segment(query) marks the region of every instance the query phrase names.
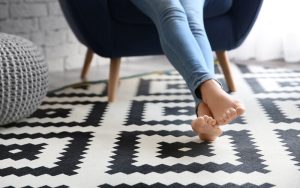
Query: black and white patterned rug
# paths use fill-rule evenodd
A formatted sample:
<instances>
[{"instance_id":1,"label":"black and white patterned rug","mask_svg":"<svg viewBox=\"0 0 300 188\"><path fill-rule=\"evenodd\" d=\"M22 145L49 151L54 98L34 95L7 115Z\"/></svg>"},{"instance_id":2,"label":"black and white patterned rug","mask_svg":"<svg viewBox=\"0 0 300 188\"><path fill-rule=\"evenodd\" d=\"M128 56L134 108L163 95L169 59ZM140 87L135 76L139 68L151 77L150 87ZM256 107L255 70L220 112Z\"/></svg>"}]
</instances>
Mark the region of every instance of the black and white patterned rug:
<instances>
[{"instance_id":1,"label":"black and white patterned rug","mask_svg":"<svg viewBox=\"0 0 300 188\"><path fill-rule=\"evenodd\" d=\"M156 73L122 80L119 90L118 102L107 104L106 99L107 88L105 82L101 82L86 84L78 84L50 93L38 110L29 118L0 128L0 187L76 187L80 188L113 187L220 187L282 187L295 188L300 187L300 72L290 70L266 68L255 66L241 66L233 66L235 79L239 92L236 96L244 102L247 108L247 113L229 125L224 126L224 134L213 143L201 142L191 130L190 123L194 116L194 103L181 77L174 71L166 73Z\"/></svg>"}]
</instances>

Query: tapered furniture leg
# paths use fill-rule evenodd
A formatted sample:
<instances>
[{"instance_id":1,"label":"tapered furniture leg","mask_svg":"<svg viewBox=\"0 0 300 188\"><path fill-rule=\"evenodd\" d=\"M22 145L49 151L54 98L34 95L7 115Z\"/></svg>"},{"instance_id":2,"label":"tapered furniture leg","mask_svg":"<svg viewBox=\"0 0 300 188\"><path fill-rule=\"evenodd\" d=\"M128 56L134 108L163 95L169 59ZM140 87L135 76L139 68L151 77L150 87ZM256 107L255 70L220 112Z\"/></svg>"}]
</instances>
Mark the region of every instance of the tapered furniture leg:
<instances>
[{"instance_id":1,"label":"tapered furniture leg","mask_svg":"<svg viewBox=\"0 0 300 188\"><path fill-rule=\"evenodd\" d=\"M109 81L108 84L108 101L111 102L115 101L116 97L117 90L119 79L119 72L120 68L121 58L111 58L110 65Z\"/></svg>"},{"instance_id":2,"label":"tapered furniture leg","mask_svg":"<svg viewBox=\"0 0 300 188\"><path fill-rule=\"evenodd\" d=\"M90 49L88 48L87 50L85 59L83 68L81 74L81 78L82 80L86 80L87 73L89 69L90 65L91 64L94 52Z\"/></svg>"},{"instance_id":3,"label":"tapered furniture leg","mask_svg":"<svg viewBox=\"0 0 300 188\"><path fill-rule=\"evenodd\" d=\"M230 68L229 61L226 51L216 51L216 55L219 63L222 69L229 91L234 92L236 91L236 89L232 76Z\"/></svg>"}]
</instances>

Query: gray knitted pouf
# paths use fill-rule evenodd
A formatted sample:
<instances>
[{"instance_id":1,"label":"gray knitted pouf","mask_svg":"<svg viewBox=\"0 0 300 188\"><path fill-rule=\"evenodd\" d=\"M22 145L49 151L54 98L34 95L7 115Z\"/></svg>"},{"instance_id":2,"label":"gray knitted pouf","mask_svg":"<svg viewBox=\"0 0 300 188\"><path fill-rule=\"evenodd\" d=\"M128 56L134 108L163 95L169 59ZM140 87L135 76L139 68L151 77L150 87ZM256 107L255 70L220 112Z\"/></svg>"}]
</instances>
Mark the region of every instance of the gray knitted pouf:
<instances>
[{"instance_id":1,"label":"gray knitted pouf","mask_svg":"<svg viewBox=\"0 0 300 188\"><path fill-rule=\"evenodd\" d=\"M17 36L0 33L0 125L2 125L16 121L29 116L35 111L41 103L47 92L48 84L48 68L41 51L37 46L28 40Z\"/></svg>"}]
</instances>

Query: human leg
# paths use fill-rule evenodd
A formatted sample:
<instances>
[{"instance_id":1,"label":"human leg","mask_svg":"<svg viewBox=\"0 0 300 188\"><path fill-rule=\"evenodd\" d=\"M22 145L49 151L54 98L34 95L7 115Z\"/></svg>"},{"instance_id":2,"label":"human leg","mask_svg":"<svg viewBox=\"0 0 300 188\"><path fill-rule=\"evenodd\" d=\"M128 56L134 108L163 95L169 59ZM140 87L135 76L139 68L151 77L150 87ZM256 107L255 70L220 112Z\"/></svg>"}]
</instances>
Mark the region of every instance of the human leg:
<instances>
[{"instance_id":1,"label":"human leg","mask_svg":"<svg viewBox=\"0 0 300 188\"><path fill-rule=\"evenodd\" d=\"M212 116L217 119L217 124L225 124L237 117L237 113L242 113L242 109L240 105L231 99L227 93L222 90L217 82L215 81L213 68L209 68L209 66L213 67L213 63L212 60L207 64L206 59L202 53L206 54L208 59L212 59L211 53L210 46L205 44L208 41L206 35L204 27L203 20L199 19L195 19L196 21L200 20L202 24L194 24L203 27L194 29L194 33L198 36L194 37L187 14L179 0L132 0L132 2L154 21L158 31L162 47L166 55L172 64L182 76L185 80L194 97L197 105L201 103L201 99L205 99L205 107L212 113L201 113L201 118L196 120L196 124L199 126L207 125L214 126L212 121L203 121L201 120L205 115ZM203 53L200 45L199 46L196 37L204 39L199 40L204 47ZM199 106L199 110L203 109L203 105ZM193 129L200 131L197 133L201 134L201 129ZM197 0L203 4L204 0ZM200 41L206 41L203 45ZM215 96L217 103L213 100ZM213 95L209 94L213 91ZM197 14L191 14L195 16ZM216 134L219 131L215 131Z\"/></svg>"},{"instance_id":2,"label":"human leg","mask_svg":"<svg viewBox=\"0 0 300 188\"><path fill-rule=\"evenodd\" d=\"M190 29L188 21L187 16L179 0L130 0L149 17L152 19L155 24L158 31L162 48L167 57L171 63L182 76L186 82L194 97L197 104L201 101L199 97L195 92L198 92L198 86L207 80L214 79L214 75L208 68L206 64L205 59L197 42Z\"/></svg>"},{"instance_id":3,"label":"human leg","mask_svg":"<svg viewBox=\"0 0 300 188\"><path fill-rule=\"evenodd\" d=\"M211 47L205 30L203 10L205 5L206 0L180 0L180 2L186 13L190 29L199 46L205 60L206 65L211 74L215 74L214 65L214 60Z\"/></svg>"},{"instance_id":4,"label":"human leg","mask_svg":"<svg viewBox=\"0 0 300 188\"><path fill-rule=\"evenodd\" d=\"M245 110L242 104L235 100L230 97L226 92L221 89L217 83L213 80L210 80L206 83L202 84L198 92L201 93L202 98L212 112L213 117L217 118L217 124L227 124L238 116L242 114ZM204 25L203 8L205 2L202 0L180 0L181 3L186 13L190 28L198 44L205 59L206 64L211 74L214 74L214 64L213 60L212 51L206 34ZM202 108L198 108L199 110Z\"/></svg>"},{"instance_id":5,"label":"human leg","mask_svg":"<svg viewBox=\"0 0 300 188\"><path fill-rule=\"evenodd\" d=\"M155 24L159 33L161 45L166 55L172 64L184 78L195 99L197 109L201 100L195 93L199 85L206 80L213 79L214 75L213 71L208 70L204 57L198 44L189 27L188 20L185 12L179 1L180 0L132 0L132 2L154 21ZM217 123L210 117L209 109L203 104L201 105L201 116L197 121L193 121L192 128L198 134L201 139L211 141L221 134L220 128L216 127L211 127Z\"/></svg>"}]
</instances>

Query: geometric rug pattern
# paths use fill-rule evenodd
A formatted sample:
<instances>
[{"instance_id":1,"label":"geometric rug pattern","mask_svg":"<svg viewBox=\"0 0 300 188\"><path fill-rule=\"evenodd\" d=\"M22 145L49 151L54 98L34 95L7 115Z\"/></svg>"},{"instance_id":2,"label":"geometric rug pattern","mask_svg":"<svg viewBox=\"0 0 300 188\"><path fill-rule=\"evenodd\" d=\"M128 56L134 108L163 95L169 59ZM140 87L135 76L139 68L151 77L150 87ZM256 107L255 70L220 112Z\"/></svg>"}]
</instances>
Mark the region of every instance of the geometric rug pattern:
<instances>
[{"instance_id":1,"label":"geometric rug pattern","mask_svg":"<svg viewBox=\"0 0 300 188\"><path fill-rule=\"evenodd\" d=\"M174 71L155 73L123 79L120 84L116 103L107 103L107 86L106 81L81 83L75 84L49 93L37 111L28 118L0 127L0 187L14 188L25 187L54 187L58 188L71 187L85 188L110 187L157 187L162 188L193 187L264 187L300 187L300 72L288 69L270 68L256 66L232 65L238 92L233 94L244 103L247 109L246 113L228 125L222 127L224 132L214 143L202 142L191 130L190 123L195 117L193 99L182 78ZM223 75L218 72L218 79L224 83Z\"/></svg>"}]
</instances>

